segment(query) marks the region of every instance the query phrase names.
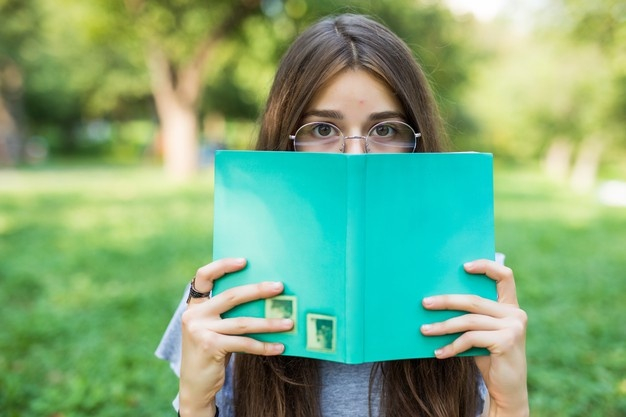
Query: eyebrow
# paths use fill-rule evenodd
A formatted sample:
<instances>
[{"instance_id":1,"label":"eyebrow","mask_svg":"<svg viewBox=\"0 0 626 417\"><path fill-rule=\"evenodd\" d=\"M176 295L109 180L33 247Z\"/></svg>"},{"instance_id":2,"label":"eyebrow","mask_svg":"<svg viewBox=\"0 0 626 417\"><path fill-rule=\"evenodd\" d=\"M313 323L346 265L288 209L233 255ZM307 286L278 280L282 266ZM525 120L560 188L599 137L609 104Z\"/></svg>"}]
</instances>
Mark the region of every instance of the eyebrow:
<instances>
[{"instance_id":1,"label":"eyebrow","mask_svg":"<svg viewBox=\"0 0 626 417\"><path fill-rule=\"evenodd\" d=\"M303 113L303 118L314 117L333 119L340 120L344 119L343 113L339 111L331 110L311 110ZM405 115L403 113L394 111L382 111L384 112L371 113L368 117L369 120L374 121L390 119L397 118L401 119L405 119Z\"/></svg>"},{"instance_id":2,"label":"eyebrow","mask_svg":"<svg viewBox=\"0 0 626 417\"><path fill-rule=\"evenodd\" d=\"M375 121L382 120L392 119L397 118L402 119L406 119L405 115L402 113L394 111L385 111L383 112L373 113L369 115L369 120Z\"/></svg>"},{"instance_id":3,"label":"eyebrow","mask_svg":"<svg viewBox=\"0 0 626 417\"><path fill-rule=\"evenodd\" d=\"M344 117L342 113L338 111L330 110L312 110L308 111L303 114L303 118L314 117L342 120Z\"/></svg>"}]
</instances>

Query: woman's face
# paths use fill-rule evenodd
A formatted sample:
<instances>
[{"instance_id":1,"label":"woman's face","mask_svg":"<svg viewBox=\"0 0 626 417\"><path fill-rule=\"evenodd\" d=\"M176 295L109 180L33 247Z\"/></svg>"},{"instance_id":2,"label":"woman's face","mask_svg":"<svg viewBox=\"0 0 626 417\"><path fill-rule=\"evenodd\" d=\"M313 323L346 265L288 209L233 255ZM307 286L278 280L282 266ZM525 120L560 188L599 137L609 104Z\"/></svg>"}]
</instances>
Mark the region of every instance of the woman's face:
<instances>
[{"instance_id":1,"label":"woman's face","mask_svg":"<svg viewBox=\"0 0 626 417\"><path fill-rule=\"evenodd\" d=\"M366 153L365 142L365 137L373 126L383 121L407 122L401 105L387 85L364 70L349 70L340 71L327 85L316 93L310 105L303 114L302 124L317 122L324 122L332 124L339 128L345 137L354 137L346 139L343 151L347 153Z\"/></svg>"}]
</instances>

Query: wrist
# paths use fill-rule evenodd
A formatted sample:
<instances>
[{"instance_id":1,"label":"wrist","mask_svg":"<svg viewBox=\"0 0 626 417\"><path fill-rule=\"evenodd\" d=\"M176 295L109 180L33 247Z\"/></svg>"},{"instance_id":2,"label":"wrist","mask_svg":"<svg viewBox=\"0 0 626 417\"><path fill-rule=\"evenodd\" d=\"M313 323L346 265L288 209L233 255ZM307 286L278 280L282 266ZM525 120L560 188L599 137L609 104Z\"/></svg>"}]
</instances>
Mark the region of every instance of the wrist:
<instances>
[{"instance_id":1,"label":"wrist","mask_svg":"<svg viewBox=\"0 0 626 417\"><path fill-rule=\"evenodd\" d=\"M194 389L200 384L191 382L184 383L185 379L181 377L179 388L179 416L184 417L212 417L217 416L216 398L216 394L213 390L207 391Z\"/></svg>"},{"instance_id":2,"label":"wrist","mask_svg":"<svg viewBox=\"0 0 626 417\"><path fill-rule=\"evenodd\" d=\"M205 407L195 407L183 406L182 403L178 412L178 417L219 417L219 408L213 403Z\"/></svg>"},{"instance_id":3,"label":"wrist","mask_svg":"<svg viewBox=\"0 0 626 417\"><path fill-rule=\"evenodd\" d=\"M506 410L499 407L493 407L495 406L490 407L488 415L490 417L529 417L530 413L528 405L524 405L526 406L522 406L512 409L508 409Z\"/></svg>"}]
</instances>

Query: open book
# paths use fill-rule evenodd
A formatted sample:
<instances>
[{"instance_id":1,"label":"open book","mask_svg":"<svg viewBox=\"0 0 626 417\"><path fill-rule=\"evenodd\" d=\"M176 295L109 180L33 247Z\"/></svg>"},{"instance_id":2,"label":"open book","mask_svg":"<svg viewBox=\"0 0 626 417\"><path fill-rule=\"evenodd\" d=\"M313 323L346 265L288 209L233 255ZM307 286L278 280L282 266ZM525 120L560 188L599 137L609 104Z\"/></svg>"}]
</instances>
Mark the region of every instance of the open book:
<instances>
[{"instance_id":1,"label":"open book","mask_svg":"<svg viewBox=\"0 0 626 417\"><path fill-rule=\"evenodd\" d=\"M247 151L218 151L215 163L214 228L214 259L226 257L245 257L249 261L246 268L215 281L214 294L237 285L266 281L282 281L285 286L284 294L273 299L254 301L237 307L222 316L287 317L295 320L295 329L289 332L251 335L260 340L285 343L285 355L308 357L354 364L363 362L432 357L434 350L452 341L457 335L425 337L419 331L421 324L441 321L462 313L449 311L427 311L420 303L428 295L469 293L496 300L495 283L489 277L465 274L462 263L481 258L494 259L493 180L492 155L479 153L390 154L331 154ZM466 354L485 354L486 350L474 349Z\"/></svg>"}]
</instances>

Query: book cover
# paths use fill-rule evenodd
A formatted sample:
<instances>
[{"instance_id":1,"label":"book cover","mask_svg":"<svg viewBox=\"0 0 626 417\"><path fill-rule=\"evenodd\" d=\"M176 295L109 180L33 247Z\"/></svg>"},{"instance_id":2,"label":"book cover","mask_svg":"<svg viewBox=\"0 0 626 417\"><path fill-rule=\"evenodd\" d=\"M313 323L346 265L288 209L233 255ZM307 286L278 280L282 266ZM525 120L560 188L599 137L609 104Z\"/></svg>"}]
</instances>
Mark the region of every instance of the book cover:
<instances>
[{"instance_id":1,"label":"book cover","mask_svg":"<svg viewBox=\"0 0 626 417\"><path fill-rule=\"evenodd\" d=\"M433 357L434 350L452 341L457 335L423 337L419 329L422 324L441 321L462 313L450 311L427 311L420 304L425 296L441 294L475 294L496 300L495 284L490 278L464 273L462 263L481 258L494 259L493 182L492 155L480 153L382 154L333 154L247 151L217 151L215 163L214 225L213 258L244 257L249 261L246 268L215 281L214 294L234 286L265 281L282 281L285 287L284 293L271 299L255 301L238 306L222 316L287 317L294 319L295 327L291 332L250 335L261 340L285 343L285 354L354 364L377 361ZM486 354L485 349L473 349L465 354Z\"/></svg>"}]
</instances>

